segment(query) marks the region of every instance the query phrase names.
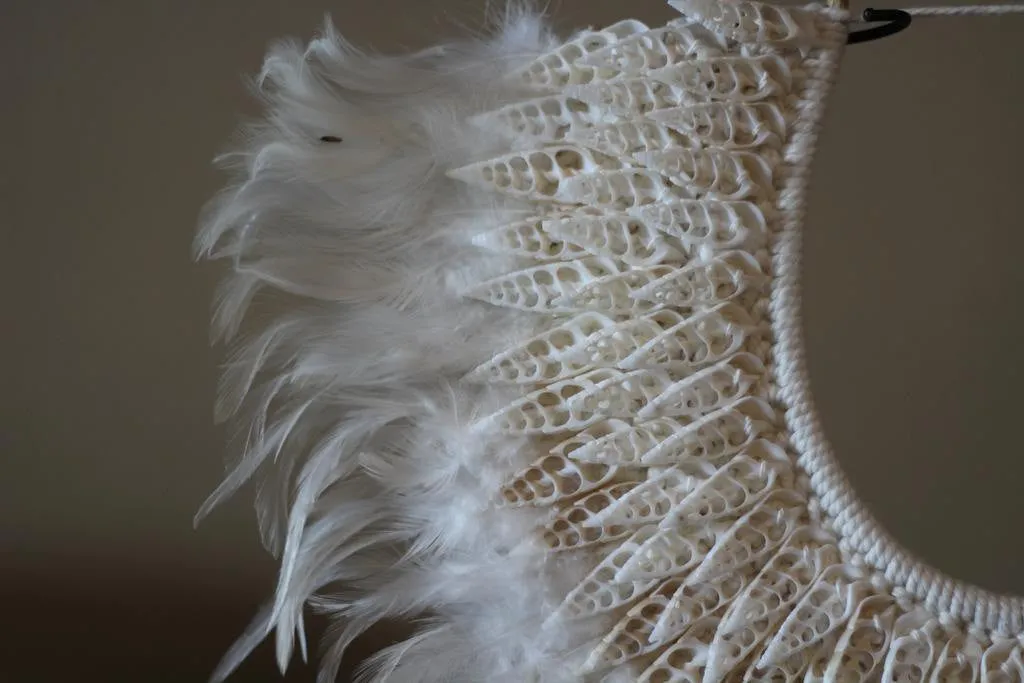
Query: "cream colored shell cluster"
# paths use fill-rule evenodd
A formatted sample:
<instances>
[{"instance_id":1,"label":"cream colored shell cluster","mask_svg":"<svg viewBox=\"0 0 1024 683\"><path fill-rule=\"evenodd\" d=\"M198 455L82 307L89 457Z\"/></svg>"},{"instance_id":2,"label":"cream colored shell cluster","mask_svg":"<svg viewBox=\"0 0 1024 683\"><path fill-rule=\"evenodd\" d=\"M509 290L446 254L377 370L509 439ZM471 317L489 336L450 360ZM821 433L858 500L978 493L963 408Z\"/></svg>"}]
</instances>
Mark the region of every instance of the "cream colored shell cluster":
<instances>
[{"instance_id":1,"label":"cream colored shell cluster","mask_svg":"<svg viewBox=\"0 0 1024 683\"><path fill-rule=\"evenodd\" d=\"M472 123L509 139L508 154L454 170L452 178L532 203L536 213L476 239L478 247L508 255L520 264L514 271L471 287L467 297L536 314L540 333L496 355L472 373L469 380L520 387L519 397L476 427L527 438L538 449L536 462L504 483L501 505L549 507L549 520L537 531L553 553L590 553L594 568L558 608L559 619L607 615L612 627L584 664L588 674L630 663L644 682L719 681L1022 681L1021 605L951 581L908 558L873 523L850 493L820 434L808 394L799 338L799 231L815 135L846 39L845 15L823 7L784 8L753 2L677 0L682 18L653 29L633 20L583 34L514 75L535 97L473 118Z\"/></svg>"}]
</instances>

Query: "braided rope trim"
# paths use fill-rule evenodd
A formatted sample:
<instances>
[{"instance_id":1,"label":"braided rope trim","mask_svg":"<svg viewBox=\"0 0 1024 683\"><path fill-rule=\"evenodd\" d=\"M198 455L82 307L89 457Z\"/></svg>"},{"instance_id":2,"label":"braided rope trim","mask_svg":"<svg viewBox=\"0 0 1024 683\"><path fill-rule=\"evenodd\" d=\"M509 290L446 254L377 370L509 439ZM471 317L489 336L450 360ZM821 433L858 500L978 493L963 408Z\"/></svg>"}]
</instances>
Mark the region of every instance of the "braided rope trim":
<instances>
[{"instance_id":1,"label":"braided rope trim","mask_svg":"<svg viewBox=\"0 0 1024 683\"><path fill-rule=\"evenodd\" d=\"M878 571L895 587L895 597L913 599L935 614L946 614L984 631L1015 638L1024 632L1024 597L997 594L952 578L914 557L882 527L853 490L824 432L809 383L802 323L802 284L801 280L802 234L806 216L806 199L811 176L811 167L829 92L837 80L846 38L845 28L832 37L834 41L808 82L808 90L802 105L810 110L799 118L786 159L791 170L779 200L786 217L772 244L774 278L771 287L769 313L776 341L773 369L798 462L810 477L811 495L845 547L868 566ZM847 14L840 10L825 10L840 20Z\"/></svg>"}]
</instances>

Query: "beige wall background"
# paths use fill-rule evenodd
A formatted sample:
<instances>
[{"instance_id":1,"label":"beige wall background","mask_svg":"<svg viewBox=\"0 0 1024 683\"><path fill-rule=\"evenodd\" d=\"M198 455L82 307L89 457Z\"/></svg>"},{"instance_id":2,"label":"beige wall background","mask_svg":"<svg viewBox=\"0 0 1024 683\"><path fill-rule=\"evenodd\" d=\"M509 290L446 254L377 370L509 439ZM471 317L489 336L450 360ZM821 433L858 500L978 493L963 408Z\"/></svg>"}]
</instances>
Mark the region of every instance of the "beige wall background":
<instances>
[{"instance_id":1,"label":"beige wall background","mask_svg":"<svg viewBox=\"0 0 1024 683\"><path fill-rule=\"evenodd\" d=\"M0 680L201 681L273 586L273 564L258 547L249 500L241 496L194 532L191 515L220 476L224 434L212 426L211 408L220 353L207 347L206 320L216 273L189 260L197 210L224 180L209 165L243 116L255 114L240 77L257 69L267 42L282 36L310 37L327 11L355 42L384 50L419 47L480 21L484 0L146 0L10 0L0 4L2 142L3 384L0 432L0 594L7 634L0 639ZM1024 323L1020 302L1024 289L1022 205L1024 19L923 19L897 38L850 48L821 145L807 228L806 315L812 377L828 431L857 490L902 542L941 569L990 589L1024 593L1024 456L1021 439ZM550 7L560 25L603 24L630 14L655 23L672 15L660 0L560 0ZM268 653L262 652L235 681L277 681ZM297 668L288 680L313 680L311 670Z\"/></svg>"}]
</instances>

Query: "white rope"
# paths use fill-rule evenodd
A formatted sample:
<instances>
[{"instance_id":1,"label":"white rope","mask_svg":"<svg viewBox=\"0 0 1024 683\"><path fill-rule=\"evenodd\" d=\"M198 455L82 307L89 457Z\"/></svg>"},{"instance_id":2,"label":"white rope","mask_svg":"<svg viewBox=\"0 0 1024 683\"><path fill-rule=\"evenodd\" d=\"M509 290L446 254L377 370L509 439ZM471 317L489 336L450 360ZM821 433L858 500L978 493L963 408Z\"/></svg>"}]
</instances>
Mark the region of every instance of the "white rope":
<instances>
[{"instance_id":1,"label":"white rope","mask_svg":"<svg viewBox=\"0 0 1024 683\"><path fill-rule=\"evenodd\" d=\"M1002 15L1018 13L1024 13L1024 3L1017 4L983 5L948 6L907 8L903 10L914 16L985 16Z\"/></svg>"},{"instance_id":2,"label":"white rope","mask_svg":"<svg viewBox=\"0 0 1024 683\"><path fill-rule=\"evenodd\" d=\"M840 38L823 57L808 83L808 105L816 114L798 121L790 151L791 175L787 178L778 204L786 210L787 220L773 246L774 283L769 306L777 342L774 368L793 441L801 466L810 477L810 487L838 536L869 566L875 568L889 581L898 600L918 602L936 613L947 613L985 632L1007 637L1024 632L1024 596L1003 596L952 578L918 559L889 534L857 496L828 441L810 387L803 333L801 264L802 239L811 166L828 94L836 81L843 48ZM997 15L1024 12L1024 3L1008 5L980 5L956 7L922 7L904 10L918 16Z\"/></svg>"}]
</instances>

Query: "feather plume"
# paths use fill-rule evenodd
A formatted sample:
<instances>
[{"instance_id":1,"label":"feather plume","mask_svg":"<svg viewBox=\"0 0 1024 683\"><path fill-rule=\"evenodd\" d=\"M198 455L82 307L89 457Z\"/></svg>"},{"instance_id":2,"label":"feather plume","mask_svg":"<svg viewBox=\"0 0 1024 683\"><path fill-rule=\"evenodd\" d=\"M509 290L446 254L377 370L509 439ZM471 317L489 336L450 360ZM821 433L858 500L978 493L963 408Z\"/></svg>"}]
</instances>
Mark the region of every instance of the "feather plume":
<instances>
[{"instance_id":1,"label":"feather plume","mask_svg":"<svg viewBox=\"0 0 1024 683\"><path fill-rule=\"evenodd\" d=\"M503 391L461 381L497 348L531 336L536 319L462 298L466 287L508 270L516 258L475 247L473 238L522 218L530 207L468 189L445 173L500 151L500 141L464 122L469 116L522 99L527 90L506 77L557 44L540 16L511 4L486 36L405 56L369 55L342 38L330 24L305 48L290 40L273 46L255 83L268 115L247 131L244 146L220 159L240 180L209 204L195 246L200 258L226 261L234 271L217 292L212 338L235 344L223 372L216 418L240 426L242 455L197 515L197 521L247 482L256 479L258 523L265 545L281 559L275 595L213 674L217 682L227 677L258 643L276 630L277 659L283 671L296 644L304 651L302 612L307 603L336 620L325 644L321 681L332 680L348 643L380 619L434 615L412 639L382 653L367 665L366 680L524 680L526 670L553 672L544 680L568 680L567 669L537 630L549 606L543 592L524 591L544 569L544 553L522 550L543 512L494 513L491 491L532 457L519 440L485 438L468 427L508 398Z\"/></svg>"}]
</instances>

